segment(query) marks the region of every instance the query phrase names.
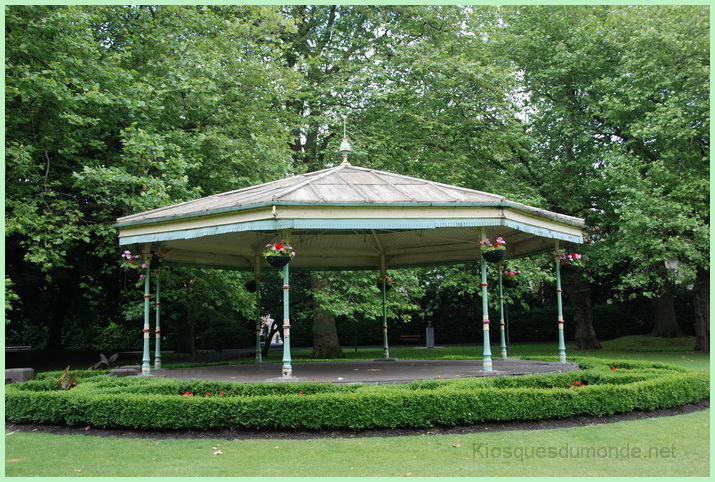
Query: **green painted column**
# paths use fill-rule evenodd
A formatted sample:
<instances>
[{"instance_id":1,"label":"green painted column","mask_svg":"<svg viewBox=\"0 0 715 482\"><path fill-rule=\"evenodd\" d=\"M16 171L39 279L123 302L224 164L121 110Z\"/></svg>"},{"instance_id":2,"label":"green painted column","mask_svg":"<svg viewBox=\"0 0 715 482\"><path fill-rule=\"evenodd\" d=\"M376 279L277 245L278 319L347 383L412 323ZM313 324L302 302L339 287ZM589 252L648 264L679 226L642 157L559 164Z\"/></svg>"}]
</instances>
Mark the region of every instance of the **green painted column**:
<instances>
[{"instance_id":1,"label":"green painted column","mask_svg":"<svg viewBox=\"0 0 715 482\"><path fill-rule=\"evenodd\" d=\"M488 309L488 293L487 270L487 261L481 256L481 279L482 307L483 313L482 317L483 335L483 371L488 372L493 372L490 343L490 334L489 327L490 325Z\"/></svg>"},{"instance_id":2,"label":"green painted column","mask_svg":"<svg viewBox=\"0 0 715 482\"><path fill-rule=\"evenodd\" d=\"M555 243L555 261L556 283L557 311L558 319L557 318L558 326L558 359L559 363L567 363L564 333L564 319L563 314L562 293L561 276L559 254L559 243L558 239Z\"/></svg>"},{"instance_id":3,"label":"green painted column","mask_svg":"<svg viewBox=\"0 0 715 482\"><path fill-rule=\"evenodd\" d=\"M150 300L151 296L150 291L150 264L151 256L149 253L149 257L145 257L145 264L144 295L144 315L143 338L142 375L151 375L150 356Z\"/></svg>"},{"instance_id":4,"label":"green painted column","mask_svg":"<svg viewBox=\"0 0 715 482\"><path fill-rule=\"evenodd\" d=\"M284 266L283 270L283 357L282 378L293 378L291 362L290 333L289 298L289 292L290 288L289 283L289 268L290 262Z\"/></svg>"},{"instance_id":5,"label":"green painted column","mask_svg":"<svg viewBox=\"0 0 715 482\"><path fill-rule=\"evenodd\" d=\"M156 284L155 314L155 346L154 369L156 370L161 369L161 341L160 318L160 274L157 270L155 285Z\"/></svg>"},{"instance_id":6,"label":"green painted column","mask_svg":"<svg viewBox=\"0 0 715 482\"><path fill-rule=\"evenodd\" d=\"M261 334L262 327L261 308L261 291L260 280L262 256L259 251L255 257L255 263L254 274L256 286L255 298L256 308L256 353L255 357L257 363L262 363L262 357Z\"/></svg>"},{"instance_id":7,"label":"green painted column","mask_svg":"<svg viewBox=\"0 0 715 482\"><path fill-rule=\"evenodd\" d=\"M262 325L261 310L260 301L261 303L260 286L260 280L256 278L256 291L255 295L256 309L255 317L256 315L256 354L255 358L257 363L262 363L262 356L261 335Z\"/></svg>"},{"instance_id":8,"label":"green painted column","mask_svg":"<svg viewBox=\"0 0 715 482\"><path fill-rule=\"evenodd\" d=\"M382 282L382 313L383 323L382 327L383 335L383 359L387 360L391 360L389 352L388 339L387 312L387 302L386 298L387 282L386 259L384 254L381 254L380 271Z\"/></svg>"},{"instance_id":9,"label":"green painted column","mask_svg":"<svg viewBox=\"0 0 715 482\"><path fill-rule=\"evenodd\" d=\"M503 282L503 265L499 264L499 295L500 317L500 332L501 354L501 359L507 359L507 352L506 335L505 331L506 327L504 313L504 305Z\"/></svg>"},{"instance_id":10,"label":"green painted column","mask_svg":"<svg viewBox=\"0 0 715 482\"><path fill-rule=\"evenodd\" d=\"M386 286L387 282L384 275L382 281L382 304L383 326L383 358L388 359L390 358L388 342L387 311L386 292Z\"/></svg>"}]
</instances>

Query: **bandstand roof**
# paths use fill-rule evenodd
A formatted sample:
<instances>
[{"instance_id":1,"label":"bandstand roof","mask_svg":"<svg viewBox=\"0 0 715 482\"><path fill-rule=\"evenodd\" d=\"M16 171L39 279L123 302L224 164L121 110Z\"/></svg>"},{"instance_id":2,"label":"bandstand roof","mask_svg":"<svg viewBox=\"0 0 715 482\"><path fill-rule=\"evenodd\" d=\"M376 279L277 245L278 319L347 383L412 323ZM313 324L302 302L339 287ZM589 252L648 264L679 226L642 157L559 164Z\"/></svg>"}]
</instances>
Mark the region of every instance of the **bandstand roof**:
<instances>
[{"instance_id":1,"label":"bandstand roof","mask_svg":"<svg viewBox=\"0 0 715 482\"><path fill-rule=\"evenodd\" d=\"M384 262L384 268L462 262L477 259L482 230L491 239L501 235L507 242L509 257L518 257L553 248L555 239L575 244L583 242L584 220L510 201L498 195L351 165L346 161L339 166L215 195L119 218L115 225L119 230L119 244L139 252L150 242L152 251L161 251L165 262L254 270L264 262L261 254L266 244L279 239L290 242L297 254L291 262L291 268L331 269L377 269Z\"/></svg>"}]
</instances>

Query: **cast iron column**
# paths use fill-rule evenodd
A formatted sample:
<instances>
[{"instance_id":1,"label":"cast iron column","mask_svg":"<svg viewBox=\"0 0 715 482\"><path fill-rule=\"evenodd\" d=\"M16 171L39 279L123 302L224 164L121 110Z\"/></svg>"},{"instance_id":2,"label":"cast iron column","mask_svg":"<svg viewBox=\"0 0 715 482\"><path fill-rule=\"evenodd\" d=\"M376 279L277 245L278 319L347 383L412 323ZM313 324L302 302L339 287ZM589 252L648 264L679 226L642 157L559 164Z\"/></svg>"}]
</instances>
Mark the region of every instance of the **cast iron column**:
<instances>
[{"instance_id":1,"label":"cast iron column","mask_svg":"<svg viewBox=\"0 0 715 482\"><path fill-rule=\"evenodd\" d=\"M260 300L261 300L260 290L260 281L261 259L261 254L257 252L255 261L256 265L254 272L256 287L255 295L256 309L256 353L255 357L257 363L262 363L262 353L261 338L262 324Z\"/></svg>"},{"instance_id":2,"label":"cast iron column","mask_svg":"<svg viewBox=\"0 0 715 482\"><path fill-rule=\"evenodd\" d=\"M559 241L555 240L555 260L556 282L557 311L558 319L558 353L559 363L566 363L566 350L564 336L564 322L562 302L562 293L560 268L559 249Z\"/></svg>"},{"instance_id":3,"label":"cast iron column","mask_svg":"<svg viewBox=\"0 0 715 482\"><path fill-rule=\"evenodd\" d=\"M383 359L387 360L391 360L389 352L388 339L387 312L386 293L387 283L386 261L384 253L381 256L381 267L380 271L382 279L382 310L383 324L382 328L383 332Z\"/></svg>"},{"instance_id":4,"label":"cast iron column","mask_svg":"<svg viewBox=\"0 0 715 482\"><path fill-rule=\"evenodd\" d=\"M160 276L157 270L156 281L156 288L155 311L156 309L155 318L156 322L155 331L155 346L154 369L156 370L161 369L161 342L160 319Z\"/></svg>"},{"instance_id":5,"label":"cast iron column","mask_svg":"<svg viewBox=\"0 0 715 482\"><path fill-rule=\"evenodd\" d=\"M151 253L145 252L144 260L145 264L144 295L144 314L143 339L142 375L151 375L150 356L150 300L151 296L150 291L150 269Z\"/></svg>"},{"instance_id":6,"label":"cast iron column","mask_svg":"<svg viewBox=\"0 0 715 482\"><path fill-rule=\"evenodd\" d=\"M503 279L503 267L500 263L499 268L499 293L500 315L500 331L501 353L501 359L507 359L507 349L505 331L506 326L505 322L504 311Z\"/></svg>"},{"instance_id":7,"label":"cast iron column","mask_svg":"<svg viewBox=\"0 0 715 482\"><path fill-rule=\"evenodd\" d=\"M493 372L491 354L489 333L489 325L490 325L488 309L488 293L487 270L487 261L481 256L481 283L483 319L482 321L483 327L483 371L488 372Z\"/></svg>"},{"instance_id":8,"label":"cast iron column","mask_svg":"<svg viewBox=\"0 0 715 482\"><path fill-rule=\"evenodd\" d=\"M290 345L290 331L289 306L289 263L284 266L283 270L283 359L282 378L293 378L292 373Z\"/></svg>"}]
</instances>

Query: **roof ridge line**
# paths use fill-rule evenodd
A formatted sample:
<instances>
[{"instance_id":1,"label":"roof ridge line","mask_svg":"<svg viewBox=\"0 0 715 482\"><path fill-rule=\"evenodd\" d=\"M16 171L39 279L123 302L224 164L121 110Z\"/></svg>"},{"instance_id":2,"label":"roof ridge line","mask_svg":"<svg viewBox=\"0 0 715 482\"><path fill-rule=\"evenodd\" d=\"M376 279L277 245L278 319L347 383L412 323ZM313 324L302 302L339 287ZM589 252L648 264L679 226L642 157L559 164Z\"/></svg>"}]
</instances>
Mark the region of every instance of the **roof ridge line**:
<instances>
[{"instance_id":1,"label":"roof ridge line","mask_svg":"<svg viewBox=\"0 0 715 482\"><path fill-rule=\"evenodd\" d=\"M417 181L425 182L436 186L442 188L456 189L458 190L487 195L497 197L504 201L508 201L505 197L497 194L459 186L451 185L440 182L399 174L375 169L359 168L367 170L371 172L382 173L401 178Z\"/></svg>"},{"instance_id":2,"label":"roof ridge line","mask_svg":"<svg viewBox=\"0 0 715 482\"><path fill-rule=\"evenodd\" d=\"M277 201L281 197L291 193L298 189L310 184L314 181L321 179L338 170L352 166L340 165L334 167L302 174L299 176L306 176L306 179L299 183L286 189L279 193L274 194L272 197L272 201Z\"/></svg>"}]
</instances>

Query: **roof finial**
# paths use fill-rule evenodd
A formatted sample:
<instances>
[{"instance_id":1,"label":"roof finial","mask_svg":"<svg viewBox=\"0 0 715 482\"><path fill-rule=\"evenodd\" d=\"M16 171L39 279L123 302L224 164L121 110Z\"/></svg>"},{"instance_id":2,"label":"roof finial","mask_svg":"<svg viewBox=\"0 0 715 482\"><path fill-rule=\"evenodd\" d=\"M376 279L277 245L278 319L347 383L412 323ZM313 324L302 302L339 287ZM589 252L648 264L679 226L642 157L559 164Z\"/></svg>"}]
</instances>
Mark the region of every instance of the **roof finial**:
<instances>
[{"instance_id":1,"label":"roof finial","mask_svg":"<svg viewBox=\"0 0 715 482\"><path fill-rule=\"evenodd\" d=\"M342 141L340 146L339 151L343 158L343 161L341 165L350 166L350 164L347 159L349 155L352 151L350 144L348 143L346 131L346 116L343 116L343 125L344 131Z\"/></svg>"}]
</instances>

